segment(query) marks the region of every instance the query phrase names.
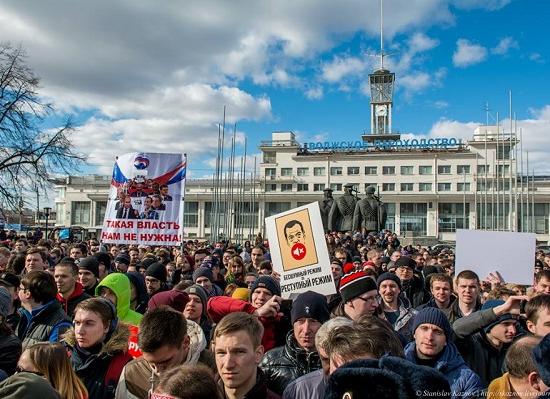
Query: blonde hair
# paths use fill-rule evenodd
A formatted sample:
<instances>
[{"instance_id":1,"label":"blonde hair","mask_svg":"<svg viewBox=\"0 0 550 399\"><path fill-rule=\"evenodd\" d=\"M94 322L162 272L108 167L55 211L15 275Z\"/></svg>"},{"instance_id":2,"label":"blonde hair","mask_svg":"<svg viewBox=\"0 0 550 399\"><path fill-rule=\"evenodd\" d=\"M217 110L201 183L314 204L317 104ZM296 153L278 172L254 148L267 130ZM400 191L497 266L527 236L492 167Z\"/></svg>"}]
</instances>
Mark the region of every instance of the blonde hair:
<instances>
[{"instance_id":1,"label":"blonde hair","mask_svg":"<svg viewBox=\"0 0 550 399\"><path fill-rule=\"evenodd\" d=\"M88 397L87 389L76 374L72 367L66 350L62 344L58 343L41 342L31 346L26 349L30 360L39 372L45 376L51 384L59 393L62 399L84 399Z\"/></svg>"}]
</instances>

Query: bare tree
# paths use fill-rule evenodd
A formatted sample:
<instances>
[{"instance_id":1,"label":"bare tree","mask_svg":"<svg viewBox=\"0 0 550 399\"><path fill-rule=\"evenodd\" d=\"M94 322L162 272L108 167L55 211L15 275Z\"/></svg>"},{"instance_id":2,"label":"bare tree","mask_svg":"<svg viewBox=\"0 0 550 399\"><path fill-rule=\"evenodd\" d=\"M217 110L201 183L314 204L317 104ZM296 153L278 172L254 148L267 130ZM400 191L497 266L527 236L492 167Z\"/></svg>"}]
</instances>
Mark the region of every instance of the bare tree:
<instances>
[{"instance_id":1,"label":"bare tree","mask_svg":"<svg viewBox=\"0 0 550 399\"><path fill-rule=\"evenodd\" d=\"M85 159L84 155L77 153L71 141L71 134L75 131L70 118L66 119L61 127L52 129L43 127L48 118L56 113L50 103L45 102L38 94L39 79L27 64L25 51L19 47L14 47L7 43L0 43L0 203L12 209L20 209L22 198L31 191L44 193L49 186L48 178L51 173L61 173L68 174L77 170Z\"/></svg>"}]
</instances>

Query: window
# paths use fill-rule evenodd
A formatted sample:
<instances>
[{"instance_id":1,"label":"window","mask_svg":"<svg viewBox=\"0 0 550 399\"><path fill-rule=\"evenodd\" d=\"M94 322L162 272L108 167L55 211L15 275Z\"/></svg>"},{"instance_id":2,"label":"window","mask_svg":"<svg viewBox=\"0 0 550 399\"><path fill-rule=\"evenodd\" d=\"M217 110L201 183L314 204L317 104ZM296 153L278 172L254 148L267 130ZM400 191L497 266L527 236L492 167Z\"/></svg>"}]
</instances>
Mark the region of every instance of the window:
<instances>
[{"instance_id":1,"label":"window","mask_svg":"<svg viewBox=\"0 0 550 399\"><path fill-rule=\"evenodd\" d=\"M325 176L325 167L314 167L314 176Z\"/></svg>"},{"instance_id":2,"label":"window","mask_svg":"<svg viewBox=\"0 0 550 399\"><path fill-rule=\"evenodd\" d=\"M275 163L276 161L276 153L274 152L264 152L263 157L263 162L266 163Z\"/></svg>"},{"instance_id":3,"label":"window","mask_svg":"<svg viewBox=\"0 0 550 399\"><path fill-rule=\"evenodd\" d=\"M412 183L401 183L400 187L400 191L404 192L409 191L413 191L413 188L414 184Z\"/></svg>"},{"instance_id":4,"label":"window","mask_svg":"<svg viewBox=\"0 0 550 399\"><path fill-rule=\"evenodd\" d=\"M365 169L365 175L377 175L377 167L375 166L366 166Z\"/></svg>"},{"instance_id":5,"label":"window","mask_svg":"<svg viewBox=\"0 0 550 399\"><path fill-rule=\"evenodd\" d=\"M470 174L470 165L457 165L457 174L461 175L466 174Z\"/></svg>"},{"instance_id":6,"label":"window","mask_svg":"<svg viewBox=\"0 0 550 399\"><path fill-rule=\"evenodd\" d=\"M71 207L72 207L71 212L71 224L88 225L90 224L90 202L72 202Z\"/></svg>"},{"instance_id":7,"label":"window","mask_svg":"<svg viewBox=\"0 0 550 399\"><path fill-rule=\"evenodd\" d=\"M400 203L400 225L401 233L421 236L425 236L427 232L427 203Z\"/></svg>"},{"instance_id":8,"label":"window","mask_svg":"<svg viewBox=\"0 0 550 399\"><path fill-rule=\"evenodd\" d=\"M510 170L510 165L497 165L497 175L501 177L505 175L508 175Z\"/></svg>"},{"instance_id":9,"label":"window","mask_svg":"<svg viewBox=\"0 0 550 399\"><path fill-rule=\"evenodd\" d=\"M340 183L332 183L331 182L330 187L332 190L337 192L338 191L342 191L342 184Z\"/></svg>"},{"instance_id":10,"label":"window","mask_svg":"<svg viewBox=\"0 0 550 399\"><path fill-rule=\"evenodd\" d=\"M323 191L325 188L325 184L323 183L317 183L315 184L314 185L314 191Z\"/></svg>"},{"instance_id":11,"label":"window","mask_svg":"<svg viewBox=\"0 0 550 399\"><path fill-rule=\"evenodd\" d=\"M284 212L290 209L291 209L291 203L289 202L267 202L265 205L265 217L267 217L280 213Z\"/></svg>"},{"instance_id":12,"label":"window","mask_svg":"<svg viewBox=\"0 0 550 399\"><path fill-rule=\"evenodd\" d=\"M293 175L292 174L293 169L291 168L281 168L281 176L289 177Z\"/></svg>"},{"instance_id":13,"label":"window","mask_svg":"<svg viewBox=\"0 0 550 399\"><path fill-rule=\"evenodd\" d=\"M477 182L477 191L480 191L491 190L492 187L491 183L493 183L489 180L486 181L486 182L483 180Z\"/></svg>"},{"instance_id":14,"label":"window","mask_svg":"<svg viewBox=\"0 0 550 399\"><path fill-rule=\"evenodd\" d=\"M428 192L428 191L432 191L432 183L419 183L419 191Z\"/></svg>"},{"instance_id":15,"label":"window","mask_svg":"<svg viewBox=\"0 0 550 399\"><path fill-rule=\"evenodd\" d=\"M266 179L274 179L276 175L276 169L274 168L267 168L266 167L265 172Z\"/></svg>"},{"instance_id":16,"label":"window","mask_svg":"<svg viewBox=\"0 0 550 399\"><path fill-rule=\"evenodd\" d=\"M347 170L347 175L359 175L360 168L358 167L348 167Z\"/></svg>"},{"instance_id":17,"label":"window","mask_svg":"<svg viewBox=\"0 0 550 399\"><path fill-rule=\"evenodd\" d=\"M412 175L413 173L414 167L412 166L402 166L401 165L400 170L401 175Z\"/></svg>"},{"instance_id":18,"label":"window","mask_svg":"<svg viewBox=\"0 0 550 399\"><path fill-rule=\"evenodd\" d=\"M382 187L382 191L395 191L395 183L383 183Z\"/></svg>"},{"instance_id":19,"label":"window","mask_svg":"<svg viewBox=\"0 0 550 399\"><path fill-rule=\"evenodd\" d=\"M198 202L185 201L184 204L183 223L183 227L198 227L198 210L199 206Z\"/></svg>"},{"instance_id":20,"label":"window","mask_svg":"<svg viewBox=\"0 0 550 399\"><path fill-rule=\"evenodd\" d=\"M95 202L95 225L102 225L106 211L107 206L107 202L105 201Z\"/></svg>"},{"instance_id":21,"label":"window","mask_svg":"<svg viewBox=\"0 0 550 399\"><path fill-rule=\"evenodd\" d=\"M309 176L309 168L305 167L298 167L297 170L297 175L300 176Z\"/></svg>"},{"instance_id":22,"label":"window","mask_svg":"<svg viewBox=\"0 0 550 399\"><path fill-rule=\"evenodd\" d=\"M438 165L438 174L450 174L451 172L451 166L449 165Z\"/></svg>"},{"instance_id":23,"label":"window","mask_svg":"<svg viewBox=\"0 0 550 399\"><path fill-rule=\"evenodd\" d=\"M437 186L438 191L451 191L451 183L438 183Z\"/></svg>"},{"instance_id":24,"label":"window","mask_svg":"<svg viewBox=\"0 0 550 399\"><path fill-rule=\"evenodd\" d=\"M454 232L458 229L469 229L469 203L464 204L462 203L439 203L438 207L439 219L439 232Z\"/></svg>"},{"instance_id":25,"label":"window","mask_svg":"<svg viewBox=\"0 0 550 399\"><path fill-rule=\"evenodd\" d=\"M338 176L342 175L342 167L331 167L330 170L330 175L333 176Z\"/></svg>"},{"instance_id":26,"label":"window","mask_svg":"<svg viewBox=\"0 0 550 399\"><path fill-rule=\"evenodd\" d=\"M457 191L462 192L469 192L470 190L470 183L457 183Z\"/></svg>"},{"instance_id":27,"label":"window","mask_svg":"<svg viewBox=\"0 0 550 399\"><path fill-rule=\"evenodd\" d=\"M383 166L382 173L384 175L395 175L395 167L393 166Z\"/></svg>"},{"instance_id":28,"label":"window","mask_svg":"<svg viewBox=\"0 0 550 399\"><path fill-rule=\"evenodd\" d=\"M287 192L292 191L292 186L294 185L290 184L288 184L284 183L286 184L281 184L281 191L283 192Z\"/></svg>"},{"instance_id":29,"label":"window","mask_svg":"<svg viewBox=\"0 0 550 399\"><path fill-rule=\"evenodd\" d=\"M297 184L297 191L307 191L309 190L308 186L310 185L307 184Z\"/></svg>"},{"instance_id":30,"label":"window","mask_svg":"<svg viewBox=\"0 0 550 399\"><path fill-rule=\"evenodd\" d=\"M266 192L271 192L276 191L277 184L273 184L269 183L271 184L266 184L265 189Z\"/></svg>"},{"instance_id":31,"label":"window","mask_svg":"<svg viewBox=\"0 0 550 399\"><path fill-rule=\"evenodd\" d=\"M478 165L477 168L477 173L480 174L485 174L486 169L488 174L490 169L489 166L490 165Z\"/></svg>"},{"instance_id":32,"label":"window","mask_svg":"<svg viewBox=\"0 0 550 399\"><path fill-rule=\"evenodd\" d=\"M431 175L432 173L432 166L430 165L421 165L423 166L419 166L419 174L422 175Z\"/></svg>"}]
</instances>

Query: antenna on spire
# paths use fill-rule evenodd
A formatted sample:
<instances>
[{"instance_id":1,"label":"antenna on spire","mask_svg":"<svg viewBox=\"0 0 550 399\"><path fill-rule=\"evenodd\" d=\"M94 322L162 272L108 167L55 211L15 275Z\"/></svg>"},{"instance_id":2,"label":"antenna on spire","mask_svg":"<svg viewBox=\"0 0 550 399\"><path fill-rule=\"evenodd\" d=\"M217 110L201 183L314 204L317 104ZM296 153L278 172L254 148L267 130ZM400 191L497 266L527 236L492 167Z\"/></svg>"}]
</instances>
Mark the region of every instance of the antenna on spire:
<instances>
[{"instance_id":1,"label":"antenna on spire","mask_svg":"<svg viewBox=\"0 0 550 399\"><path fill-rule=\"evenodd\" d=\"M380 61L381 69L384 69L384 63L383 65L385 53L384 55L383 40L383 0L380 0Z\"/></svg>"}]
</instances>

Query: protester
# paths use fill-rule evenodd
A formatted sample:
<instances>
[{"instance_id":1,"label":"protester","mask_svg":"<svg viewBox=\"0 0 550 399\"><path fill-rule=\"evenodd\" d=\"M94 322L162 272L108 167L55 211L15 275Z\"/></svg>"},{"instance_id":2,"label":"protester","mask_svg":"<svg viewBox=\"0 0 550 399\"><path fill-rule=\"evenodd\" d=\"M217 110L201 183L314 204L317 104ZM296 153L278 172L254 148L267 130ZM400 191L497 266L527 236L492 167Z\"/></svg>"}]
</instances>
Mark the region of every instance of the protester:
<instances>
[{"instance_id":1,"label":"protester","mask_svg":"<svg viewBox=\"0 0 550 399\"><path fill-rule=\"evenodd\" d=\"M487 393L489 397L506 397L535 398L544 394L547 389L540 380L540 376L537 370L533 354L533 350L541 341L540 337L525 336L515 341L508 350L505 357L504 364L506 371L502 376L493 380L490 384Z\"/></svg>"},{"instance_id":2,"label":"protester","mask_svg":"<svg viewBox=\"0 0 550 399\"><path fill-rule=\"evenodd\" d=\"M483 389L479 376L469 368L459 353L457 348L451 340L452 336L451 326L445 314L439 309L432 307L428 307L420 311L415 317L413 326L414 340L404 348L405 358L413 363L434 368L442 373L447 379L451 388L453 398L472 397L478 396Z\"/></svg>"},{"instance_id":3,"label":"protester","mask_svg":"<svg viewBox=\"0 0 550 399\"><path fill-rule=\"evenodd\" d=\"M285 346L272 349L266 353L260 365L265 374L268 381L268 387L277 394L281 395L288 384L300 376L321 368L321 364L315 345L315 335L323 323L327 321L330 317L326 298L320 294L309 291L298 295L292 304L291 319L293 330L287 334Z\"/></svg>"},{"instance_id":4,"label":"protester","mask_svg":"<svg viewBox=\"0 0 550 399\"><path fill-rule=\"evenodd\" d=\"M83 287L86 294L88 294L90 297L95 295L95 289L99 283L99 268L100 264L96 256L90 256L80 260L78 264L78 280Z\"/></svg>"},{"instance_id":5,"label":"protester","mask_svg":"<svg viewBox=\"0 0 550 399\"><path fill-rule=\"evenodd\" d=\"M281 397L268 389L266 379L262 371L258 366L264 353L261 343L264 328L254 315L241 312L234 312L224 317L216 327L213 338L213 346L217 370L219 378L219 386L225 398L230 399L256 398L261 399L276 399Z\"/></svg>"},{"instance_id":6,"label":"protester","mask_svg":"<svg viewBox=\"0 0 550 399\"><path fill-rule=\"evenodd\" d=\"M341 302L333 312L335 316L341 316L356 320L365 315L369 316L375 314L378 308L378 294L376 282L363 271L354 271L343 276L340 280L339 292L341 298Z\"/></svg>"},{"instance_id":7,"label":"protester","mask_svg":"<svg viewBox=\"0 0 550 399\"><path fill-rule=\"evenodd\" d=\"M214 276L212 271L209 267L205 267L201 266L193 272L193 283L201 286L207 294L208 297L210 298L223 295L223 290L214 283Z\"/></svg>"},{"instance_id":8,"label":"protester","mask_svg":"<svg viewBox=\"0 0 550 399\"><path fill-rule=\"evenodd\" d=\"M517 331L517 315L519 314L521 301L527 298L523 296L511 296L506 302L502 300L492 300L484 303L481 310L459 319L453 325L453 329L456 336L455 342L468 366L479 376L485 389L493 379L501 376L501 371L507 349L515 338Z\"/></svg>"},{"instance_id":9,"label":"protester","mask_svg":"<svg viewBox=\"0 0 550 399\"><path fill-rule=\"evenodd\" d=\"M414 260L407 256L402 256L394 262L395 272L396 276L401 280L401 292L404 297L407 298L413 308L416 308L429 301L431 297L424 287L424 279L414 274L414 272L417 266Z\"/></svg>"},{"instance_id":10,"label":"protester","mask_svg":"<svg viewBox=\"0 0 550 399\"><path fill-rule=\"evenodd\" d=\"M200 328L197 324L186 320L182 313L166 308L158 308L147 312L144 316L139 326L138 344L143 355L127 364L122 371L115 395L116 399L125 399L131 395L140 398L146 398L149 391L154 392L164 372L173 367L184 364L193 365L201 363L213 368L212 354L206 348L206 340Z\"/></svg>"},{"instance_id":11,"label":"protester","mask_svg":"<svg viewBox=\"0 0 550 399\"><path fill-rule=\"evenodd\" d=\"M60 340L63 333L70 328L71 323L69 319L56 298L57 290L54 278L51 274L43 271L32 271L24 276L21 281L18 292L19 297L22 306L21 311L21 317L16 330L16 334L22 342L23 349L30 345L44 341L55 342Z\"/></svg>"},{"instance_id":12,"label":"protester","mask_svg":"<svg viewBox=\"0 0 550 399\"><path fill-rule=\"evenodd\" d=\"M41 375L48 380L54 389L59 392L62 399L88 399L88 393L85 386L80 380L72 368L69 358L63 345L59 343L51 343L42 342L27 347L19 359L18 367L20 370L35 373Z\"/></svg>"},{"instance_id":13,"label":"protester","mask_svg":"<svg viewBox=\"0 0 550 399\"><path fill-rule=\"evenodd\" d=\"M183 313L187 320L191 320L200 325L209 344L210 342L212 327L212 323L207 313L207 305L208 299L206 293L202 287L198 285L192 285L183 291L188 294L189 300L185 305Z\"/></svg>"},{"instance_id":14,"label":"protester","mask_svg":"<svg viewBox=\"0 0 550 399\"><path fill-rule=\"evenodd\" d=\"M538 382L542 390L548 393L550 390L550 334L547 334L536 347L532 351L536 368L539 376Z\"/></svg>"},{"instance_id":15,"label":"protester","mask_svg":"<svg viewBox=\"0 0 550 399\"><path fill-rule=\"evenodd\" d=\"M35 398L46 399L60 399L59 394L46 379L34 372L29 372L21 371L3 381L0 382L0 398L7 399Z\"/></svg>"},{"instance_id":16,"label":"protester","mask_svg":"<svg viewBox=\"0 0 550 399\"><path fill-rule=\"evenodd\" d=\"M10 294L6 288L0 286L0 370L4 371L7 375L12 375L15 371L18 359L21 354L22 348L21 342L14 334L6 319L10 311L12 299Z\"/></svg>"},{"instance_id":17,"label":"protester","mask_svg":"<svg viewBox=\"0 0 550 399\"><path fill-rule=\"evenodd\" d=\"M66 314L71 318L73 317L74 311L77 304L86 299L90 298L90 295L86 294L82 285L78 280L78 274L79 270L77 265L74 262L62 261L55 266L54 277L58 292L56 297L61 304ZM84 261L87 258L83 258Z\"/></svg>"},{"instance_id":18,"label":"protester","mask_svg":"<svg viewBox=\"0 0 550 399\"><path fill-rule=\"evenodd\" d=\"M545 269L535 275L534 293L538 294L550 294L550 270L546 269Z\"/></svg>"},{"instance_id":19,"label":"protester","mask_svg":"<svg viewBox=\"0 0 550 399\"><path fill-rule=\"evenodd\" d=\"M451 306L449 314L449 320L452 325L457 319L467 316L476 311L480 310L481 306L479 297L480 289L480 281L478 275L472 271L468 270L464 270L456 276L456 287L457 299Z\"/></svg>"},{"instance_id":20,"label":"protester","mask_svg":"<svg viewBox=\"0 0 550 399\"><path fill-rule=\"evenodd\" d=\"M445 314L448 319L451 311L451 306L457 298L452 294L453 290L453 283L451 277L444 273L434 273L429 275L429 285L432 298L426 303L416 308L420 310L426 307L432 307L440 309Z\"/></svg>"},{"instance_id":21,"label":"protester","mask_svg":"<svg viewBox=\"0 0 550 399\"><path fill-rule=\"evenodd\" d=\"M184 365L174 367L166 372L161 379L157 388L151 397L151 399L177 398L182 399L219 399L221 398L212 370L202 365Z\"/></svg>"},{"instance_id":22,"label":"protester","mask_svg":"<svg viewBox=\"0 0 550 399\"><path fill-rule=\"evenodd\" d=\"M143 316L140 314L130 309L131 289L129 278L124 273L112 273L102 280L96 289L96 295L107 299L116 306L118 319L123 322L131 325L138 326Z\"/></svg>"},{"instance_id":23,"label":"protester","mask_svg":"<svg viewBox=\"0 0 550 399\"><path fill-rule=\"evenodd\" d=\"M119 323L114 305L106 299L100 298L91 298L79 303L76 307L74 319L74 328L68 331L64 336L64 341L69 352L72 366L78 376L85 385L89 394L89 399L105 399L113 397L123 368L132 358L128 353L128 342L130 333L126 325Z\"/></svg>"},{"instance_id":24,"label":"protester","mask_svg":"<svg viewBox=\"0 0 550 399\"><path fill-rule=\"evenodd\" d=\"M48 269L49 265L47 261L47 254L43 251L37 248L31 248L26 252L25 263L25 273L29 273L32 271L43 271Z\"/></svg>"},{"instance_id":25,"label":"protester","mask_svg":"<svg viewBox=\"0 0 550 399\"><path fill-rule=\"evenodd\" d=\"M550 333L550 295L544 294L540 294L530 299L527 303L525 307L526 326L529 331L536 336L543 337Z\"/></svg>"}]
</instances>

